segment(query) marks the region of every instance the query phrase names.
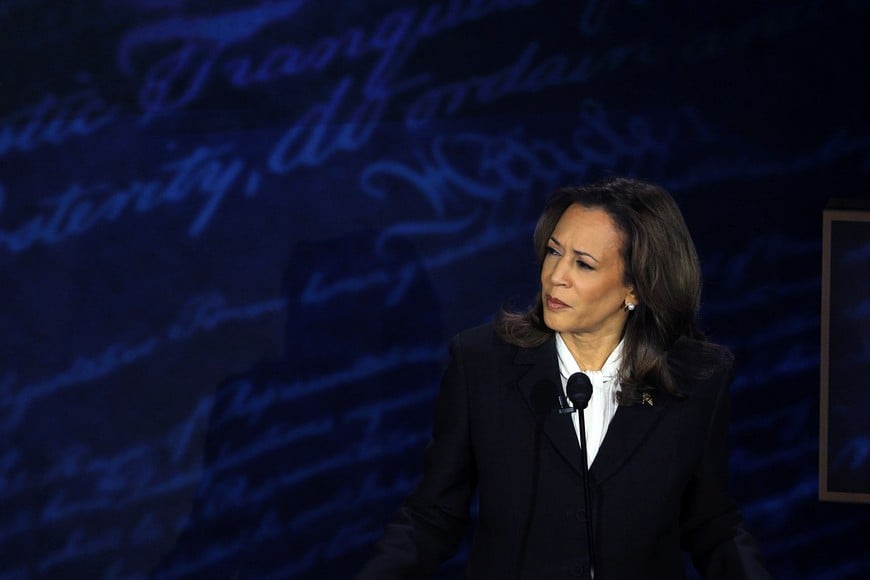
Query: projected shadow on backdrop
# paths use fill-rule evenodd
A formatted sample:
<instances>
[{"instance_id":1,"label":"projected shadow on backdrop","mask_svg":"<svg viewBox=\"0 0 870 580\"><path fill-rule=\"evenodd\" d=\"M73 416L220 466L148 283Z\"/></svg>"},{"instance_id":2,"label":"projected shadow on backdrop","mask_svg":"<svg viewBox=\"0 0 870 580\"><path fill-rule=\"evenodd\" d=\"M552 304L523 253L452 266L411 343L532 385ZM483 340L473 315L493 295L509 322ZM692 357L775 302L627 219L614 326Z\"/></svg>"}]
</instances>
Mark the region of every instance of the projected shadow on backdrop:
<instances>
[{"instance_id":1,"label":"projected shadow on backdrop","mask_svg":"<svg viewBox=\"0 0 870 580\"><path fill-rule=\"evenodd\" d=\"M154 578L242 574L246 577L349 577L381 532L384 520L397 504L417 478L420 466L395 462L396 455L422 453L428 434L434 385L439 374L443 336L440 306L415 249L408 240L371 231L296 244L284 278L288 303L283 359L258 362L250 371L227 379L216 389L208 426L202 475L190 515L174 547L155 572ZM308 300L312 273L354 280L355 273L370 277L373 264L388 276L358 293ZM353 360L363 343L371 354ZM391 275L405 271L408 277Z\"/></svg>"}]
</instances>

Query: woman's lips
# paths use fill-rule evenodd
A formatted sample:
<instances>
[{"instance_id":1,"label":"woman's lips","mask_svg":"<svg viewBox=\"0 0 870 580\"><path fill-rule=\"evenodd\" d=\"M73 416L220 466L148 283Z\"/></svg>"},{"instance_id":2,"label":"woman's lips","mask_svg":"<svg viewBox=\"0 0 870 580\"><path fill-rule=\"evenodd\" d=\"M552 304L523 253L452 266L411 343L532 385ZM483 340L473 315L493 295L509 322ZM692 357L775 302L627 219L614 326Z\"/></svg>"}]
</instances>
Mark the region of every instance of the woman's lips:
<instances>
[{"instance_id":1,"label":"woman's lips","mask_svg":"<svg viewBox=\"0 0 870 580\"><path fill-rule=\"evenodd\" d=\"M552 296L547 295L545 300L547 308L551 310L559 310L563 309L568 308L568 305L561 301L552 297Z\"/></svg>"}]
</instances>

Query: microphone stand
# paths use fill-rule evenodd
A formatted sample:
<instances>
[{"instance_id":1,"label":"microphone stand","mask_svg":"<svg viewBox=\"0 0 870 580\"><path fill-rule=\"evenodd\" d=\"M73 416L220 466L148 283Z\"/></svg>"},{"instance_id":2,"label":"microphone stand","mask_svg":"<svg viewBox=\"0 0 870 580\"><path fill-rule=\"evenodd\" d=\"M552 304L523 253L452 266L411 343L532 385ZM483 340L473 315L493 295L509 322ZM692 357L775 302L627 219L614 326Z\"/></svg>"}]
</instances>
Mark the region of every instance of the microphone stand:
<instances>
[{"instance_id":1,"label":"microphone stand","mask_svg":"<svg viewBox=\"0 0 870 580\"><path fill-rule=\"evenodd\" d=\"M584 410L579 408L578 412L580 437L581 441L581 455L582 467L581 471L584 491L584 500L586 515L587 540L588 550L589 564L588 577L592 580L592 571L594 568L594 548L591 507L591 497L588 471L588 464L587 447L585 429Z\"/></svg>"},{"instance_id":2,"label":"microphone stand","mask_svg":"<svg viewBox=\"0 0 870 580\"><path fill-rule=\"evenodd\" d=\"M579 372L569 377L566 387L566 392L573 405L573 410L578 411L579 430L581 446L581 472L584 494L584 501L586 516L587 544L589 564L587 577L591 580L594 568L594 541L593 537L591 492L590 487L588 469L587 440L586 442L584 410L588 405L593 389L591 382L587 375Z\"/></svg>"}]
</instances>

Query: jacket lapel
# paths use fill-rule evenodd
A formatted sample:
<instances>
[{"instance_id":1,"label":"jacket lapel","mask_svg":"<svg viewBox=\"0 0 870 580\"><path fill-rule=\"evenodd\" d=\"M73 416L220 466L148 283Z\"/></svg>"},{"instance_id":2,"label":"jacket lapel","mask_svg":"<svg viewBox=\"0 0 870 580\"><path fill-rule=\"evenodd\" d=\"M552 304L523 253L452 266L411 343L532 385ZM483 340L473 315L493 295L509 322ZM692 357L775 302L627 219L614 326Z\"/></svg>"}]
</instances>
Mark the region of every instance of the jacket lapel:
<instances>
[{"instance_id":1,"label":"jacket lapel","mask_svg":"<svg viewBox=\"0 0 870 580\"><path fill-rule=\"evenodd\" d=\"M537 421L541 421L544 434L563 458L577 473L581 475L580 447L570 414L558 414L557 397L562 394L562 390L554 339L550 338L546 343L534 348L520 348L514 362L521 367L530 367L528 371L519 378L517 385L531 412Z\"/></svg>"},{"instance_id":2,"label":"jacket lapel","mask_svg":"<svg viewBox=\"0 0 870 580\"><path fill-rule=\"evenodd\" d=\"M580 448L570 414L558 414L557 397L562 394L562 390L554 339L550 338L547 342L536 348L519 348L515 360L516 366L529 368L519 379L517 385L534 418L543 421L543 432L561 456L577 473L581 474ZM600 484L607 480L628 460L665 413L669 405L669 397L658 395L651 405L619 406L589 472L594 482Z\"/></svg>"},{"instance_id":3,"label":"jacket lapel","mask_svg":"<svg viewBox=\"0 0 870 580\"><path fill-rule=\"evenodd\" d=\"M648 405L619 406L608 428L601 446L591 466L590 472L593 482L599 485L611 477L625 462L629 460L639 445L645 440L646 436L660 420L667 410L668 404L668 398L660 395L652 406Z\"/></svg>"}]
</instances>

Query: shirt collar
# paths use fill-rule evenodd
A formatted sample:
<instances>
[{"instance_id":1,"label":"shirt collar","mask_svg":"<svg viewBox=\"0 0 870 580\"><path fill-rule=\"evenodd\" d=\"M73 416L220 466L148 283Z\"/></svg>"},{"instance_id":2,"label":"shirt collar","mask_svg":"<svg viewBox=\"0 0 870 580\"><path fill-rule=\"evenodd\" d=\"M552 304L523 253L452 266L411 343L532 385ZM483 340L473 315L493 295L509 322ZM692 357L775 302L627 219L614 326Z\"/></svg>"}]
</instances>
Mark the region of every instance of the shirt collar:
<instances>
[{"instance_id":1,"label":"shirt collar","mask_svg":"<svg viewBox=\"0 0 870 580\"><path fill-rule=\"evenodd\" d=\"M566 379L576 372L583 372L588 375L598 374L604 377L612 379L617 376L621 362L621 358L624 342L624 338L620 340L605 362L600 371L589 371L581 369L568 348L566 343L559 333L555 333L556 347L560 371L563 378Z\"/></svg>"}]
</instances>

